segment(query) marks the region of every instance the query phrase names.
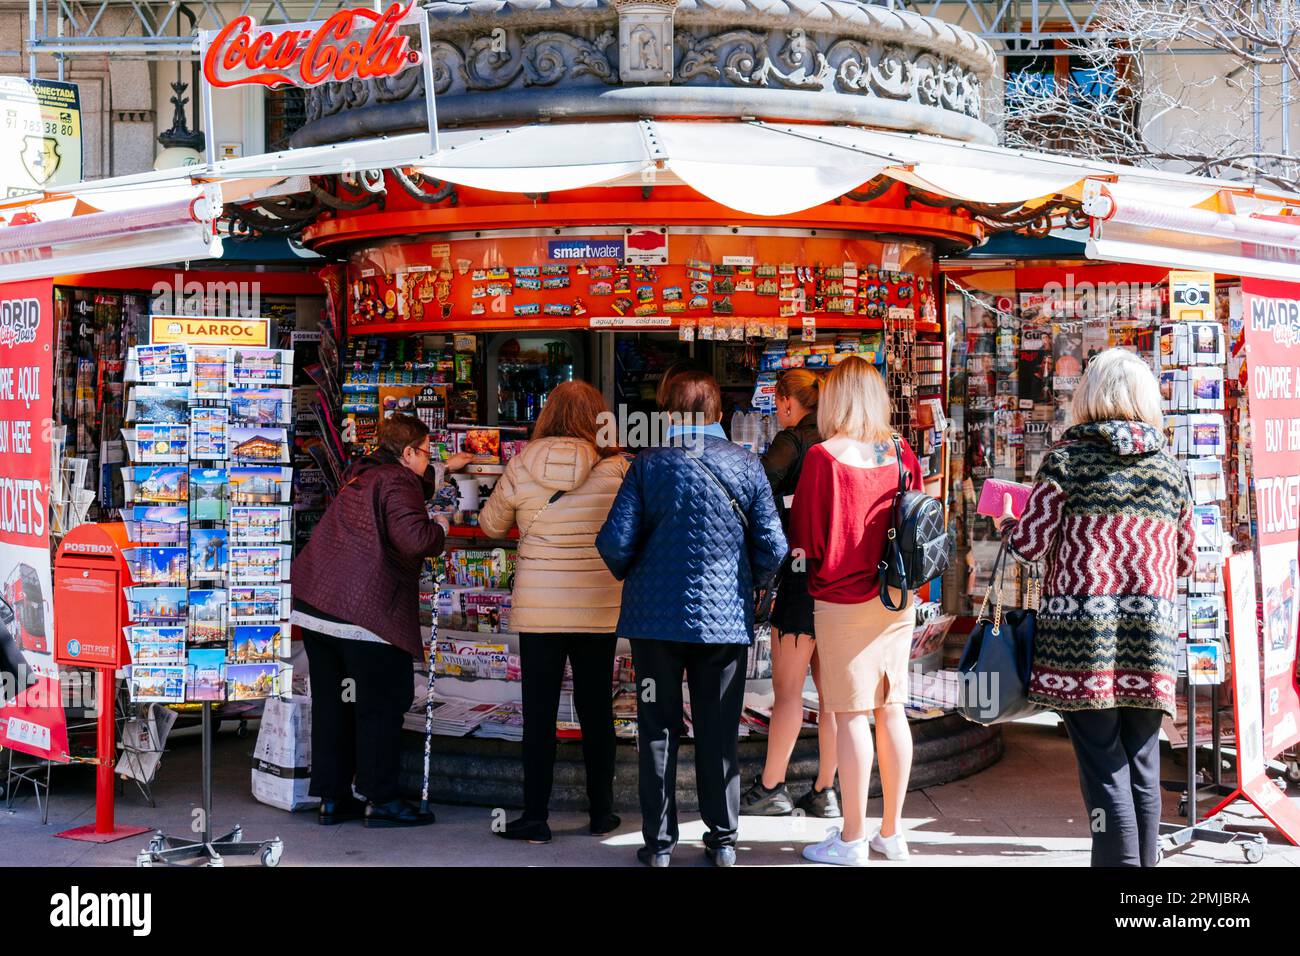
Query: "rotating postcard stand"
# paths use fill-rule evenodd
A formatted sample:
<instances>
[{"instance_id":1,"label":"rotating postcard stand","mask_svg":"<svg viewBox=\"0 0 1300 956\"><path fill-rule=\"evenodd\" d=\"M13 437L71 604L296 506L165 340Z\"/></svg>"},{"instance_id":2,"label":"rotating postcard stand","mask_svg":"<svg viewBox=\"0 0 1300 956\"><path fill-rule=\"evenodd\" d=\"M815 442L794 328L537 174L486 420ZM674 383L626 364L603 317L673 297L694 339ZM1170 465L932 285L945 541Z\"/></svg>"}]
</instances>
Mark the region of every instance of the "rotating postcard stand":
<instances>
[{"instance_id":1,"label":"rotating postcard stand","mask_svg":"<svg viewBox=\"0 0 1300 956\"><path fill-rule=\"evenodd\" d=\"M245 843L241 825L214 837L212 823L213 701L241 702L267 698L291 683L291 670L277 659L288 655L285 592L291 535L288 413L291 403L292 354L267 348L184 345L136 346L129 361L127 380L134 383L126 417L135 427L123 430L132 464L124 483L132 502L127 532L144 546L128 552L137 586L127 593L132 610L132 700L199 705L202 722L202 807L193 834L170 836L158 830L136 858L137 865L224 865L226 856L252 856L265 866L277 866L284 849L280 837Z\"/></svg>"},{"instance_id":2,"label":"rotating postcard stand","mask_svg":"<svg viewBox=\"0 0 1300 956\"><path fill-rule=\"evenodd\" d=\"M279 836L264 841L244 842L242 826L237 824L228 832L214 839L212 833L212 703L205 701L202 705L202 831L198 840L165 835L160 830L152 837L147 849L140 851L136 861L137 866L178 865L201 859L208 866L223 866L225 856L255 856L263 866L273 867L278 865L283 852L283 843Z\"/></svg>"}]
</instances>

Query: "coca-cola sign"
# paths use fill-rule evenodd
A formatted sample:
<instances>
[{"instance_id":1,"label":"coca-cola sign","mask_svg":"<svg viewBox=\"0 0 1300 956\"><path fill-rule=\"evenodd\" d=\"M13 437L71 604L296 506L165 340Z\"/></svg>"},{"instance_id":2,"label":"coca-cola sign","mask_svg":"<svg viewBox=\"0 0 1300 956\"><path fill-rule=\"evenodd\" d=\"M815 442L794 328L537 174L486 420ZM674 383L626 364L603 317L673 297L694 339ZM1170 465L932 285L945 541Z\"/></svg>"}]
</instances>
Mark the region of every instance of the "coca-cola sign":
<instances>
[{"instance_id":1,"label":"coca-cola sign","mask_svg":"<svg viewBox=\"0 0 1300 956\"><path fill-rule=\"evenodd\" d=\"M403 6L395 2L382 12L362 8L341 10L319 24L296 24L274 27L259 27L252 16L239 15L209 37L202 57L205 80L214 88L226 88L244 84L309 87L331 82L392 76L421 63L419 52L410 48L409 38L397 30L412 15L414 0Z\"/></svg>"}]
</instances>

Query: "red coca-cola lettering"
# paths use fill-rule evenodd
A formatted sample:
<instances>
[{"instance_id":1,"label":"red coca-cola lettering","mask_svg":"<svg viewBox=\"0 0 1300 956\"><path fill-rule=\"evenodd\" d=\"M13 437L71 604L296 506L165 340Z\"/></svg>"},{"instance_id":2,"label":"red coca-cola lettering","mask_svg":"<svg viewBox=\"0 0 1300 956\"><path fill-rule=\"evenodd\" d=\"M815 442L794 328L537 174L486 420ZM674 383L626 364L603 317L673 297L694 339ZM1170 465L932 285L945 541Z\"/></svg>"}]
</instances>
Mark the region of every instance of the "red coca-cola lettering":
<instances>
[{"instance_id":1,"label":"red coca-cola lettering","mask_svg":"<svg viewBox=\"0 0 1300 956\"><path fill-rule=\"evenodd\" d=\"M396 31L413 7L413 0L405 6L394 3L381 13L366 9L339 10L314 30L281 29L276 31L258 27L254 18L244 14L233 19L215 35L204 56L203 70L206 80L216 89L244 84L314 86L323 83L394 75L420 62L420 54L409 47L409 39ZM373 25L364 38L350 39L358 20L369 20ZM229 75L247 70L249 75Z\"/></svg>"}]
</instances>

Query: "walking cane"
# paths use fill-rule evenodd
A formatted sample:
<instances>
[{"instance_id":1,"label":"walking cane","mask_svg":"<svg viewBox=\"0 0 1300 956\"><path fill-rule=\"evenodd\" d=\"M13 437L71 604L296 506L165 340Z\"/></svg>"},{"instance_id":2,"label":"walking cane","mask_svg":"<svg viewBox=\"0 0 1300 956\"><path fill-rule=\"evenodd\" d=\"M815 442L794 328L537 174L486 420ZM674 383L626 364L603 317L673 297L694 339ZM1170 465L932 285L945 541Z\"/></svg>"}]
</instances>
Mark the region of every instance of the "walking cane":
<instances>
[{"instance_id":1,"label":"walking cane","mask_svg":"<svg viewBox=\"0 0 1300 956\"><path fill-rule=\"evenodd\" d=\"M431 626L427 667L428 675L425 711L425 731L421 796L420 807L421 812L429 812L429 792L431 745L433 730L433 718L434 662L438 629L438 617L437 596L444 578L442 558L434 558L434 600L431 617Z\"/></svg>"}]
</instances>

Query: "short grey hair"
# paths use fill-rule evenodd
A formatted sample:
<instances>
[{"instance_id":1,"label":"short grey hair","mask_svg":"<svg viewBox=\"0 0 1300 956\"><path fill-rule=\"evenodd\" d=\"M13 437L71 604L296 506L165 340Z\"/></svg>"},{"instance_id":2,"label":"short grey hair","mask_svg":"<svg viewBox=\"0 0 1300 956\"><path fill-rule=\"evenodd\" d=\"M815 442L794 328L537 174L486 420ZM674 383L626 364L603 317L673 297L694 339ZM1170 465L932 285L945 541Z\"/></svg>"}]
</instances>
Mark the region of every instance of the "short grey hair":
<instances>
[{"instance_id":1,"label":"short grey hair","mask_svg":"<svg viewBox=\"0 0 1300 956\"><path fill-rule=\"evenodd\" d=\"M1073 398L1072 417L1075 424L1107 420L1144 422L1163 432L1164 424L1159 385L1149 365L1133 352L1123 348L1111 348L1096 355L1090 360Z\"/></svg>"}]
</instances>

